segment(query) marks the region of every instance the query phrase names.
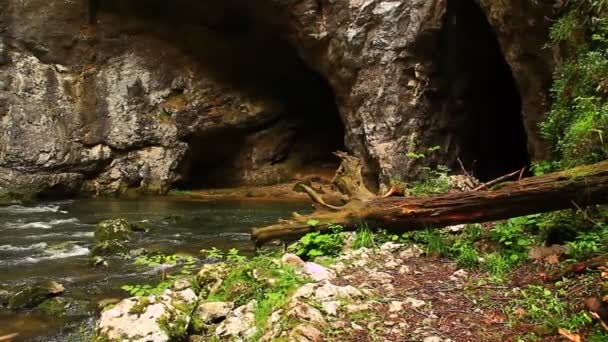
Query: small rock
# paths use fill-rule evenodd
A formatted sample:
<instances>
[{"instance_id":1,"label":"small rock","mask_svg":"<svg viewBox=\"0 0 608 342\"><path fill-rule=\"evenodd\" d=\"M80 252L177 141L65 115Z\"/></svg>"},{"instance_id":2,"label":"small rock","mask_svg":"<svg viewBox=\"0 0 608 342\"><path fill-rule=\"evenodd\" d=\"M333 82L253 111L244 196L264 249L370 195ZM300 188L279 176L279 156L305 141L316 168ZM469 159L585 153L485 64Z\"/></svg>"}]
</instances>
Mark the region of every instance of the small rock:
<instances>
[{"instance_id":1,"label":"small rock","mask_svg":"<svg viewBox=\"0 0 608 342\"><path fill-rule=\"evenodd\" d=\"M290 253L288 253L283 255L281 259L281 263L284 265L298 266L302 266L305 264L303 260L298 256L294 254Z\"/></svg>"},{"instance_id":2,"label":"small rock","mask_svg":"<svg viewBox=\"0 0 608 342\"><path fill-rule=\"evenodd\" d=\"M366 311L370 310L370 305L367 303L363 303L365 304L350 304L346 306L346 311L349 313L353 313L362 311Z\"/></svg>"},{"instance_id":3,"label":"small rock","mask_svg":"<svg viewBox=\"0 0 608 342\"><path fill-rule=\"evenodd\" d=\"M387 242L383 244L382 244L380 248L381 251L384 251L393 252L403 247L403 245L398 243L392 242Z\"/></svg>"},{"instance_id":4,"label":"small rock","mask_svg":"<svg viewBox=\"0 0 608 342\"><path fill-rule=\"evenodd\" d=\"M34 308L50 297L58 295L65 291L64 286L54 281L51 281L27 287L16 293L9 299L7 308L12 309L17 309Z\"/></svg>"},{"instance_id":5,"label":"small rock","mask_svg":"<svg viewBox=\"0 0 608 342\"><path fill-rule=\"evenodd\" d=\"M315 263L311 262L306 262L304 266L304 272L311 278L316 281L320 281L329 280L335 278L335 272L329 269Z\"/></svg>"},{"instance_id":6,"label":"small rock","mask_svg":"<svg viewBox=\"0 0 608 342\"><path fill-rule=\"evenodd\" d=\"M321 301L325 300L342 299L351 299L363 296L361 292L357 289L351 286L337 286L330 283L327 280L323 285L316 289L314 295L316 299Z\"/></svg>"},{"instance_id":7,"label":"small rock","mask_svg":"<svg viewBox=\"0 0 608 342\"><path fill-rule=\"evenodd\" d=\"M460 269L460 270L455 271L449 279L453 281L455 281L461 279L466 279L468 275L468 274L464 269Z\"/></svg>"},{"instance_id":8,"label":"small rock","mask_svg":"<svg viewBox=\"0 0 608 342\"><path fill-rule=\"evenodd\" d=\"M351 327L355 330L364 330L364 328L358 324L354 322L351 322Z\"/></svg>"},{"instance_id":9,"label":"small rock","mask_svg":"<svg viewBox=\"0 0 608 342\"><path fill-rule=\"evenodd\" d=\"M295 302L287 312L287 316L296 320L300 321L304 321L320 325L325 325L326 323L324 318L320 311L312 306L305 303L299 302Z\"/></svg>"},{"instance_id":10,"label":"small rock","mask_svg":"<svg viewBox=\"0 0 608 342\"><path fill-rule=\"evenodd\" d=\"M436 336L430 336L423 339L423 342L441 342L443 341L440 337Z\"/></svg>"},{"instance_id":11,"label":"small rock","mask_svg":"<svg viewBox=\"0 0 608 342\"><path fill-rule=\"evenodd\" d=\"M182 278L178 278L180 279L175 280L173 284L172 285L173 290L177 291L181 291L189 288L192 287L191 281L190 279Z\"/></svg>"},{"instance_id":12,"label":"small rock","mask_svg":"<svg viewBox=\"0 0 608 342\"><path fill-rule=\"evenodd\" d=\"M253 313L258 303L254 300L247 304L237 308L231 312L226 319L216 328L215 333L219 337L231 337L235 339L241 338L248 339L252 338L256 334L255 321L255 317Z\"/></svg>"},{"instance_id":13,"label":"small rock","mask_svg":"<svg viewBox=\"0 0 608 342\"><path fill-rule=\"evenodd\" d=\"M412 246L403 251L398 256L402 259L406 259L413 258L421 256L424 252L423 250L416 245L412 245Z\"/></svg>"},{"instance_id":14,"label":"small rock","mask_svg":"<svg viewBox=\"0 0 608 342\"><path fill-rule=\"evenodd\" d=\"M325 302L322 302L321 306L322 306L323 311L327 313L329 315L333 315L333 316L337 315L337 311L340 305L341 304L337 301L329 301Z\"/></svg>"},{"instance_id":15,"label":"small rock","mask_svg":"<svg viewBox=\"0 0 608 342\"><path fill-rule=\"evenodd\" d=\"M398 270L399 275L400 274L404 274L412 272L411 271L410 267L406 265L402 265Z\"/></svg>"},{"instance_id":16,"label":"small rock","mask_svg":"<svg viewBox=\"0 0 608 342\"><path fill-rule=\"evenodd\" d=\"M466 226L465 224L458 224L460 225L455 225L446 227L446 230L452 233L457 233L462 231Z\"/></svg>"},{"instance_id":17,"label":"small rock","mask_svg":"<svg viewBox=\"0 0 608 342\"><path fill-rule=\"evenodd\" d=\"M399 312L403 310L403 307L404 303L400 301L392 301L389 305L389 312Z\"/></svg>"},{"instance_id":18,"label":"small rock","mask_svg":"<svg viewBox=\"0 0 608 342\"><path fill-rule=\"evenodd\" d=\"M234 307L234 303L230 302L206 302L199 305L196 310L196 315L204 324L216 323L225 318L230 312Z\"/></svg>"},{"instance_id":19,"label":"small rock","mask_svg":"<svg viewBox=\"0 0 608 342\"><path fill-rule=\"evenodd\" d=\"M323 341L323 335L321 331L314 327L308 324L300 324L293 329L289 336L289 341L298 342L318 342Z\"/></svg>"},{"instance_id":20,"label":"small rock","mask_svg":"<svg viewBox=\"0 0 608 342\"><path fill-rule=\"evenodd\" d=\"M410 305L414 308L418 308L423 306L427 303L424 301L409 297L407 299L406 297L405 303Z\"/></svg>"},{"instance_id":21,"label":"small rock","mask_svg":"<svg viewBox=\"0 0 608 342\"><path fill-rule=\"evenodd\" d=\"M314 294L315 288L318 285L311 283L307 283L296 290L293 296L293 298L297 299L298 298L309 298Z\"/></svg>"},{"instance_id":22,"label":"small rock","mask_svg":"<svg viewBox=\"0 0 608 342\"><path fill-rule=\"evenodd\" d=\"M384 266L387 268L392 269L393 269L399 266L400 264L394 259L392 259L387 262L386 262Z\"/></svg>"}]
</instances>

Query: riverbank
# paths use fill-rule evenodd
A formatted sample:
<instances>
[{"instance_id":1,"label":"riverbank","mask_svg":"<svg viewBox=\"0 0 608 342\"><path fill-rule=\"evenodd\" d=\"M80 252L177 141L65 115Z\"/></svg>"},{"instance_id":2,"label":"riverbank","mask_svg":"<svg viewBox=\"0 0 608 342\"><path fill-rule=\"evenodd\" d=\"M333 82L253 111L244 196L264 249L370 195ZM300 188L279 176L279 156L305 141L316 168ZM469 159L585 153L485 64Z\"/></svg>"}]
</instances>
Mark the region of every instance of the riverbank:
<instances>
[{"instance_id":1,"label":"riverbank","mask_svg":"<svg viewBox=\"0 0 608 342\"><path fill-rule=\"evenodd\" d=\"M604 279L598 273L583 274L570 280L548 281L546 275L565 267L553 261L555 257L538 261L531 259L510 270L497 270L501 265L494 254L474 259L463 269L463 259L453 259L439 256L441 247L433 238L420 245L404 242L393 242L393 237L378 235L374 236L363 230L354 234L338 233L321 238L317 235L309 236L290 249L309 261L292 254L259 255L249 260L233 252L224 254L215 249L207 256L217 262L205 265L196 277L177 280L173 287L160 295L147 295L131 298L104 310L97 325L99 341L178 341L413 341L435 342L494 341L563 341L567 333L589 341L600 341L607 336L593 320L588 311L579 308L586 297L594 295ZM344 246L337 251L326 247L331 244Z\"/></svg>"}]
</instances>

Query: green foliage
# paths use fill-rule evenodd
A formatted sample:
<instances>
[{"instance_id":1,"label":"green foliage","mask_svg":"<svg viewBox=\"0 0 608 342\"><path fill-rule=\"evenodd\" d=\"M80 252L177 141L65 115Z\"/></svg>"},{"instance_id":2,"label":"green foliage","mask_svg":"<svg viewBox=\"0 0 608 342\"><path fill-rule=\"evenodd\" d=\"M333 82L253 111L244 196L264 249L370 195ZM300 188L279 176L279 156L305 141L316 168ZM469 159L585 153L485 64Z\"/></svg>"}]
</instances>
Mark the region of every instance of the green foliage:
<instances>
[{"instance_id":1,"label":"green foliage","mask_svg":"<svg viewBox=\"0 0 608 342\"><path fill-rule=\"evenodd\" d=\"M460 240L452 246L451 251L455 254L458 268L472 268L476 267L479 263L479 255L473 244L467 241Z\"/></svg>"},{"instance_id":2,"label":"green foliage","mask_svg":"<svg viewBox=\"0 0 608 342\"><path fill-rule=\"evenodd\" d=\"M290 249L295 250L296 255L309 259L313 259L320 256L335 256L339 254L342 248L344 241L344 234L342 233L343 227L339 225L333 225L329 227L329 232L312 232L305 235L294 245L290 246Z\"/></svg>"},{"instance_id":3,"label":"green foliage","mask_svg":"<svg viewBox=\"0 0 608 342\"><path fill-rule=\"evenodd\" d=\"M551 27L550 36L552 45L568 58L557 68L552 89L553 101L551 110L541 125L541 132L555 147L556 157L561 163L561 167L566 167L595 162L608 158L608 145L605 135L608 130L608 61L608 22L606 0L586 0L569 3L566 13Z\"/></svg>"},{"instance_id":4,"label":"green foliage","mask_svg":"<svg viewBox=\"0 0 608 342\"><path fill-rule=\"evenodd\" d=\"M159 295L163 293L167 289L171 288L171 281L162 281L155 285L144 284L126 285L121 286L121 290L126 292L133 296L142 297L153 295Z\"/></svg>"},{"instance_id":5,"label":"green foliage","mask_svg":"<svg viewBox=\"0 0 608 342\"><path fill-rule=\"evenodd\" d=\"M585 259L590 257L594 254L607 249L606 243L608 240L608 227L604 225L602 229L598 229L590 232L584 232L579 234L574 241L568 242L568 254L576 259Z\"/></svg>"},{"instance_id":6,"label":"green foliage","mask_svg":"<svg viewBox=\"0 0 608 342\"><path fill-rule=\"evenodd\" d=\"M168 195L173 196L181 197L185 196L189 196L192 195L192 191L175 188L176 189L171 189L168 193Z\"/></svg>"},{"instance_id":7,"label":"green foliage","mask_svg":"<svg viewBox=\"0 0 608 342\"><path fill-rule=\"evenodd\" d=\"M515 266L515 262L511 258L504 255L500 253L492 253L485 255L483 265L485 270L492 275L499 278L503 276Z\"/></svg>"},{"instance_id":8,"label":"green foliage","mask_svg":"<svg viewBox=\"0 0 608 342\"><path fill-rule=\"evenodd\" d=\"M521 309L521 319L531 324L542 324L554 328L563 328L570 331L574 331L594 321L587 312L579 312L571 315L575 308L567 301L560 298L567 295L567 292L559 289L560 284L558 284L558 291L553 291L542 286L534 285L530 285L520 291L519 298L514 300L515 307Z\"/></svg>"},{"instance_id":9,"label":"green foliage","mask_svg":"<svg viewBox=\"0 0 608 342\"><path fill-rule=\"evenodd\" d=\"M428 230L409 232L403 233L399 239L402 243L413 243L421 245L427 255L437 257L444 257L449 255L450 249L447 243L446 237L444 233L436 229L428 229Z\"/></svg>"},{"instance_id":10,"label":"green foliage","mask_svg":"<svg viewBox=\"0 0 608 342\"><path fill-rule=\"evenodd\" d=\"M210 294L206 301L234 301L237 306L243 305L253 300L258 301L254 313L255 320L259 332L262 332L271 313L288 303L291 294L304 282L291 266L282 266L272 258L264 256L257 256L251 259L228 258L227 262L232 265L230 272L224 279L219 289Z\"/></svg>"},{"instance_id":11,"label":"green foliage","mask_svg":"<svg viewBox=\"0 0 608 342\"><path fill-rule=\"evenodd\" d=\"M448 174L451 170L449 168L443 165L439 165L435 168L425 167L421 167L421 180L411 183L409 190L412 195L417 197L426 196L434 194L446 193L450 189L450 184Z\"/></svg>"},{"instance_id":12,"label":"green foliage","mask_svg":"<svg viewBox=\"0 0 608 342\"><path fill-rule=\"evenodd\" d=\"M208 258L211 259L215 259L219 260L223 259L224 255L222 251L215 247L213 247L209 249L203 249L199 251Z\"/></svg>"},{"instance_id":13,"label":"green foliage","mask_svg":"<svg viewBox=\"0 0 608 342\"><path fill-rule=\"evenodd\" d=\"M503 223L496 224L490 231L489 238L499 243L502 248L501 253L501 257L507 259L509 264L513 266L526 259L528 247L533 244L535 240L526 228L530 229L538 224L539 215L530 215L528 216L513 218ZM497 264L502 264L503 260L496 260ZM502 266L495 268L499 270Z\"/></svg>"},{"instance_id":14,"label":"green foliage","mask_svg":"<svg viewBox=\"0 0 608 342\"><path fill-rule=\"evenodd\" d=\"M368 248L372 248L376 246L374 237L374 233L372 231L366 223L365 223L360 226L356 232L355 239L353 242L353 248L358 249L364 247Z\"/></svg>"}]
</instances>

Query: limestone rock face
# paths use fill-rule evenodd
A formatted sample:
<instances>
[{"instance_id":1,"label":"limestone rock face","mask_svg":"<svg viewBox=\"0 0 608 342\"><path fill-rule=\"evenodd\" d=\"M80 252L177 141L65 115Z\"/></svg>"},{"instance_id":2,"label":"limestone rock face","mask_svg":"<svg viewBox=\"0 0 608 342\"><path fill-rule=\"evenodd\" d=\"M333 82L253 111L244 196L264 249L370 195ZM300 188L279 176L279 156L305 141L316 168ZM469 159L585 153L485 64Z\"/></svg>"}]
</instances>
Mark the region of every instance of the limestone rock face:
<instances>
[{"instance_id":1,"label":"limestone rock face","mask_svg":"<svg viewBox=\"0 0 608 342\"><path fill-rule=\"evenodd\" d=\"M413 176L422 160L407 157L408 152L421 152L422 147L439 146L441 151L424 161L453 165L460 156L468 166L502 152L499 138L486 144L490 147L476 151L479 139L489 139L501 125L500 117L514 114L513 121L524 121L525 132L514 140L525 152L493 170L481 170L488 178L530 157L542 158L547 152L536 127L546 109L553 65L548 51L542 51L554 4L523 1L480 1L480 9L467 9L450 0L381 1L377 0L319 1L315 0L242 2L180 0L174 3L153 0L143 10L137 1L81 1L5 0L0 5L0 188L28 193L69 194L85 190L93 194L121 194L133 189L141 192L164 193L175 183L220 186L278 183L294 177L306 166L325 167L333 162L330 152L345 148L362 158L371 183L387 184L390 178ZM496 111L496 119L485 122L481 114ZM514 103L510 113L499 112L506 101ZM502 75L493 80L485 76L495 70ZM510 82L511 70L515 85L503 89L503 82ZM482 29L466 25L479 21ZM478 6L475 0L467 0L471 8ZM493 61L482 68L478 61ZM493 168L492 160L480 168ZM469 31L486 35L470 37ZM491 132L476 137L473 132Z\"/></svg>"}]
</instances>

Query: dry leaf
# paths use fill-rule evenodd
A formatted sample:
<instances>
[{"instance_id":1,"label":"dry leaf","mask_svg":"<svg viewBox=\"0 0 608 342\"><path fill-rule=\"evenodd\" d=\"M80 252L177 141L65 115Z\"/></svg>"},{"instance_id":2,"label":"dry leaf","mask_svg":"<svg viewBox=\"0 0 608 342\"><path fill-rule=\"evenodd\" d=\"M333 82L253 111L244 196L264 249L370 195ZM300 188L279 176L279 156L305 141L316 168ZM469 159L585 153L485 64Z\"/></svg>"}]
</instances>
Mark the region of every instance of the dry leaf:
<instances>
[{"instance_id":1,"label":"dry leaf","mask_svg":"<svg viewBox=\"0 0 608 342\"><path fill-rule=\"evenodd\" d=\"M564 329L560 328L559 327L558 332L559 334L563 336L567 339L572 342L581 342L583 341L580 335L572 333Z\"/></svg>"},{"instance_id":2,"label":"dry leaf","mask_svg":"<svg viewBox=\"0 0 608 342\"><path fill-rule=\"evenodd\" d=\"M523 308L517 308L517 309L513 311L513 314L519 318L523 318L525 316L526 312Z\"/></svg>"},{"instance_id":3,"label":"dry leaf","mask_svg":"<svg viewBox=\"0 0 608 342\"><path fill-rule=\"evenodd\" d=\"M551 265L558 264L559 262L559 257L557 255L553 254L554 255L550 255L546 257L545 257L544 261L549 264L553 264Z\"/></svg>"}]
</instances>

